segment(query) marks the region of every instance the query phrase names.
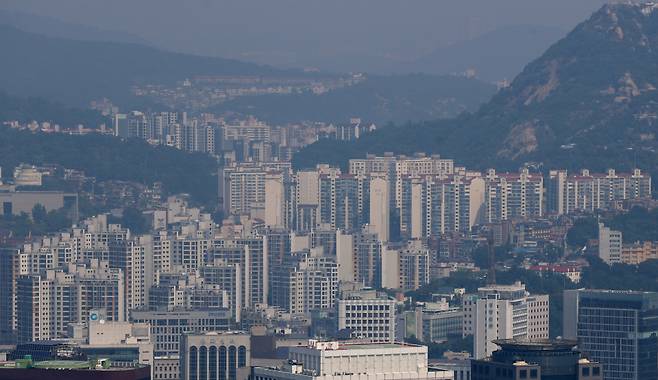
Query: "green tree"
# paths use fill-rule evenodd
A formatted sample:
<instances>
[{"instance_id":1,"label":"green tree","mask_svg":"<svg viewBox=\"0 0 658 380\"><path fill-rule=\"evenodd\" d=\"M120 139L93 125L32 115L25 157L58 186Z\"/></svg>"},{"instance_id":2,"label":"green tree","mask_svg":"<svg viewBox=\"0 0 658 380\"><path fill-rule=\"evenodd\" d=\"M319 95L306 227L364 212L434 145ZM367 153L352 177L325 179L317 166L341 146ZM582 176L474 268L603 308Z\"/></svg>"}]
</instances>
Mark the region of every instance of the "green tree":
<instances>
[{"instance_id":1,"label":"green tree","mask_svg":"<svg viewBox=\"0 0 658 380\"><path fill-rule=\"evenodd\" d=\"M142 212L135 208L127 208L123 210L122 223L123 226L130 229L132 233L141 234L147 232L148 228L148 223Z\"/></svg>"},{"instance_id":2,"label":"green tree","mask_svg":"<svg viewBox=\"0 0 658 380\"><path fill-rule=\"evenodd\" d=\"M43 223L47 217L47 213L46 209L42 204L38 203L33 206L32 211L32 220L33 220L35 224Z\"/></svg>"}]
</instances>

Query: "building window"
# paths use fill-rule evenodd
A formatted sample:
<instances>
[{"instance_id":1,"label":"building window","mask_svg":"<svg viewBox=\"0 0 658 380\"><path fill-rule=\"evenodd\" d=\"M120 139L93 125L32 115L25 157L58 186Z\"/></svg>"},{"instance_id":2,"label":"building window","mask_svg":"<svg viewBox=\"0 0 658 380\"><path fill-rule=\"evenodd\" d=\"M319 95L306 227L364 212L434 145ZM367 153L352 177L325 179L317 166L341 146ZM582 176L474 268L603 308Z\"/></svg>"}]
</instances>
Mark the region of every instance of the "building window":
<instances>
[{"instance_id":1,"label":"building window","mask_svg":"<svg viewBox=\"0 0 658 380\"><path fill-rule=\"evenodd\" d=\"M582 376L585 377L589 377L590 375L590 369L589 367L586 367L582 368Z\"/></svg>"},{"instance_id":2,"label":"building window","mask_svg":"<svg viewBox=\"0 0 658 380\"><path fill-rule=\"evenodd\" d=\"M190 348L189 357L189 371L188 378L191 380L197 380L197 349L194 345Z\"/></svg>"},{"instance_id":3,"label":"building window","mask_svg":"<svg viewBox=\"0 0 658 380\"><path fill-rule=\"evenodd\" d=\"M199 348L199 380L207 380L208 366L207 347L203 346Z\"/></svg>"},{"instance_id":4,"label":"building window","mask_svg":"<svg viewBox=\"0 0 658 380\"><path fill-rule=\"evenodd\" d=\"M238 367L240 367L241 368L246 366L246 347L242 345L238 349Z\"/></svg>"},{"instance_id":5,"label":"building window","mask_svg":"<svg viewBox=\"0 0 658 380\"><path fill-rule=\"evenodd\" d=\"M217 347L215 346L211 346L209 350L209 356L208 360L209 366L209 380L218 380L217 377Z\"/></svg>"},{"instance_id":6,"label":"building window","mask_svg":"<svg viewBox=\"0 0 658 380\"><path fill-rule=\"evenodd\" d=\"M525 369L521 369L519 372L520 377L521 379L525 379L528 378L528 371Z\"/></svg>"},{"instance_id":7,"label":"building window","mask_svg":"<svg viewBox=\"0 0 658 380\"><path fill-rule=\"evenodd\" d=\"M535 380L538 376L538 370L536 369L531 369L530 372L530 378L535 378Z\"/></svg>"},{"instance_id":8,"label":"building window","mask_svg":"<svg viewBox=\"0 0 658 380\"><path fill-rule=\"evenodd\" d=\"M235 346L230 346L228 352L228 364L229 376L229 380L235 380L236 378L236 373L237 351Z\"/></svg>"},{"instance_id":9,"label":"building window","mask_svg":"<svg viewBox=\"0 0 658 380\"><path fill-rule=\"evenodd\" d=\"M227 350L225 346L221 346L219 350L219 380L226 380L227 376L226 370L227 362Z\"/></svg>"}]
</instances>

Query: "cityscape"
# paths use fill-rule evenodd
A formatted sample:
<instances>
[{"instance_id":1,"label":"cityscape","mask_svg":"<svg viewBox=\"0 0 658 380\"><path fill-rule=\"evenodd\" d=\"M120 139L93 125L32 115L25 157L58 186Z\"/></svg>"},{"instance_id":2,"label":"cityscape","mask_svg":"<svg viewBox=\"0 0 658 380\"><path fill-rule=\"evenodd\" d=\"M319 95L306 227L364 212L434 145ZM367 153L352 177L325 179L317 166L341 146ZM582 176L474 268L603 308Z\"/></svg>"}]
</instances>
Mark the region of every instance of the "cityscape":
<instances>
[{"instance_id":1,"label":"cityscape","mask_svg":"<svg viewBox=\"0 0 658 380\"><path fill-rule=\"evenodd\" d=\"M241 6L193 0L188 7L198 20L185 47L155 20L131 25L129 17L110 28L97 12L151 9L157 1L105 3L92 0L82 9L78 0L63 0L59 10L39 0L0 5L0 40L7 57L0 65L0 380L47 379L214 380L658 380L658 190L651 179L658 176L657 112L658 60L658 3L556 0L550 7L539 0L527 11L520 0L499 6L529 24L523 27L492 10L498 5L410 2L404 11L388 1L367 0L385 21L400 11L419 25L400 32L410 45L375 60L377 44L396 44L377 22L363 22L371 30L340 49L322 31L327 20L318 20L307 31L315 49L262 34L220 37L231 17L243 28L262 18L245 19ZM335 5L268 5L262 0L247 0L284 19L296 12L334 12ZM432 11L466 22L469 36L420 15ZM422 35L435 28L444 43L429 55ZM164 4L152 14L166 19L184 8ZM201 31L216 34L221 48L212 48Z\"/></svg>"}]
</instances>

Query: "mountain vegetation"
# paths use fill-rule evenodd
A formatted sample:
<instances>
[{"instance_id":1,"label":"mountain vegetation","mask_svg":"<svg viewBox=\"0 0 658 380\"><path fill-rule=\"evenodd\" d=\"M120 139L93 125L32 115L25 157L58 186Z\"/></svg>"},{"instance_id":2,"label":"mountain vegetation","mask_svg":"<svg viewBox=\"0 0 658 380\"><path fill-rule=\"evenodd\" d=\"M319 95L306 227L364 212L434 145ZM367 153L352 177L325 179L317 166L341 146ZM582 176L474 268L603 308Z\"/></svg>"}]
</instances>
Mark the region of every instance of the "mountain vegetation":
<instances>
[{"instance_id":1,"label":"mountain vegetation","mask_svg":"<svg viewBox=\"0 0 658 380\"><path fill-rule=\"evenodd\" d=\"M381 123L393 122L398 123L455 117L465 111L474 111L496 93L496 86L481 81L462 77L413 74L390 76L370 76L364 81L355 85L339 89L320 95L316 95L309 92L291 95L268 95L253 97L243 97L224 104L214 110L220 112L235 112L247 115L254 115L261 119L274 123L298 122L303 120L343 122L357 116L366 121Z\"/></svg>"},{"instance_id":2,"label":"mountain vegetation","mask_svg":"<svg viewBox=\"0 0 658 380\"><path fill-rule=\"evenodd\" d=\"M595 217L589 217L578 219L570 229L567 235L567 243L572 246L579 247L584 247L589 239L598 239L598 225L599 221L612 229L622 232L622 238L625 243L631 243L640 241L658 241L658 209L647 210L646 208L638 207L634 207L627 213L623 213L608 217L602 217L599 219Z\"/></svg>"},{"instance_id":3,"label":"mountain vegetation","mask_svg":"<svg viewBox=\"0 0 658 380\"><path fill-rule=\"evenodd\" d=\"M0 25L0 44L3 48L3 58L0 62L0 89L13 95L42 97L73 106L87 106L90 101L106 97L119 104L134 106L139 101L131 93L132 85L148 83L168 84L196 75L259 75L282 76L289 75L290 71L227 59L215 58L168 52L138 44L102 41L85 41L51 37L25 32L9 25Z\"/></svg>"},{"instance_id":4,"label":"mountain vegetation","mask_svg":"<svg viewBox=\"0 0 658 380\"><path fill-rule=\"evenodd\" d=\"M348 158L389 151L399 153L428 152L454 158L462 164L475 168L495 167L514 170L527 163L533 163L537 168L560 167L575 169L586 167L599 171L613 166L621 170L638 167L655 172L658 165L658 141L656 137L658 90L658 8L654 5L626 4L610 4L604 6L525 68L509 87L499 92L476 112L452 119L386 128L352 143L336 144L323 140L302 151L295 159L296 167L307 167L322 162L344 165Z\"/></svg>"},{"instance_id":5,"label":"mountain vegetation","mask_svg":"<svg viewBox=\"0 0 658 380\"><path fill-rule=\"evenodd\" d=\"M64 106L58 103L35 97L23 98L9 95L0 91L0 122L9 121L29 122L34 121L42 122L46 121L59 124L60 126L68 128L81 124L87 127L95 127L103 123L109 126L109 119L94 111Z\"/></svg>"},{"instance_id":6,"label":"mountain vegetation","mask_svg":"<svg viewBox=\"0 0 658 380\"><path fill-rule=\"evenodd\" d=\"M60 134L31 133L0 126L0 165L3 169L3 176L11 175L11 169L21 163L27 163L36 165L47 164L57 164L67 168L82 170L86 175L95 177L99 180L118 180L131 181L150 185L155 182L161 182L168 194L188 193L197 204L215 206L217 197L217 163L212 157L202 154L192 154L168 147L154 147L139 139L123 141L111 136L92 134L79 136Z\"/></svg>"}]
</instances>

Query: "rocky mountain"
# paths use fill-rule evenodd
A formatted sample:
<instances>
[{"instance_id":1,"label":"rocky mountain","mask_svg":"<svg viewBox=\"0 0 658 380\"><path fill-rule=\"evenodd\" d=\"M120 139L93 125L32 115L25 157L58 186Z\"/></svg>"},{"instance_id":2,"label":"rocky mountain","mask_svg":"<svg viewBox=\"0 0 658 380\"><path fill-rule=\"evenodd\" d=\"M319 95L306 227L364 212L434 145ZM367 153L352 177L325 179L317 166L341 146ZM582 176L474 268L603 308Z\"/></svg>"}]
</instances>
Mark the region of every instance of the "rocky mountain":
<instances>
[{"instance_id":1,"label":"rocky mountain","mask_svg":"<svg viewBox=\"0 0 658 380\"><path fill-rule=\"evenodd\" d=\"M639 4L612 4L604 6L530 64L515 78L510 87L501 91L475 113L448 121L439 121L383 130L355 143L333 148L340 153L334 159L331 153L320 155L317 150L328 152L327 142L323 142L301 153L297 159L297 165L306 166L321 156L329 157L325 161L341 163L340 156L362 155L368 152L396 151L402 153L421 151L433 152L457 159L465 164L482 168L493 165L515 169L526 162L534 162L537 166L604 169L608 167L627 168L635 165L654 170L658 163L658 118L658 5L654 3Z\"/></svg>"}]
</instances>

